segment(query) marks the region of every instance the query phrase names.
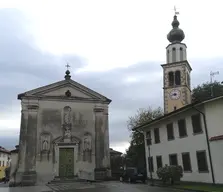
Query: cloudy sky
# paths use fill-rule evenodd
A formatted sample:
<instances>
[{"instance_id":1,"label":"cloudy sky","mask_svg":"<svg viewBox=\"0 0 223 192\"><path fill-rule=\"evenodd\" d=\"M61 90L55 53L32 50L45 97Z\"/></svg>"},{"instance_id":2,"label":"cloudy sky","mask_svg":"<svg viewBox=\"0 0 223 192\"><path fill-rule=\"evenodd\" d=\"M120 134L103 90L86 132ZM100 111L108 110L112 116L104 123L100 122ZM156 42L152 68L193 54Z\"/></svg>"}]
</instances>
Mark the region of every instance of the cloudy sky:
<instances>
[{"instance_id":1,"label":"cloudy sky","mask_svg":"<svg viewBox=\"0 0 223 192\"><path fill-rule=\"evenodd\" d=\"M0 88L1 92L0 99L0 145L10 148L17 144L20 124L20 103L17 99L17 94L25 91L63 79L66 61L72 66L72 79L114 100L110 107L110 144L113 148L124 152L128 146L129 134L126 124L129 116L134 115L137 109L150 106L155 107L162 106L162 69L160 65L166 62L165 48L168 44L166 36L170 30L174 12L173 8L175 4L180 14L178 18L185 33L186 37L184 41L188 48L188 60L193 68L192 75L192 87L210 79L209 75L210 71L217 71L221 73L214 79L223 81L223 29L222 21L223 15L222 8L223 4L222 0L187 0L158 0L154 1L144 0L65 0L61 1L57 0L20 1L0 0Z\"/></svg>"}]
</instances>

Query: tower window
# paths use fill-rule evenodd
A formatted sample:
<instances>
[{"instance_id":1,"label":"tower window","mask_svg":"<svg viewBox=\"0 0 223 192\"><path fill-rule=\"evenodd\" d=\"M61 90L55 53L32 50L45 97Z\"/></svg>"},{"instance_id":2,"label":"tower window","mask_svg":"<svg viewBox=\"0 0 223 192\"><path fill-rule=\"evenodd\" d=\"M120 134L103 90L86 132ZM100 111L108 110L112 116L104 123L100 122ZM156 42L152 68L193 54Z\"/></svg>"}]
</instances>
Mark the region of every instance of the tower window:
<instances>
[{"instance_id":1,"label":"tower window","mask_svg":"<svg viewBox=\"0 0 223 192\"><path fill-rule=\"evenodd\" d=\"M169 63L169 50L167 50L167 63Z\"/></svg>"},{"instance_id":2,"label":"tower window","mask_svg":"<svg viewBox=\"0 0 223 192\"><path fill-rule=\"evenodd\" d=\"M177 85L181 85L181 72L180 71L176 71L175 74L175 84Z\"/></svg>"},{"instance_id":3,"label":"tower window","mask_svg":"<svg viewBox=\"0 0 223 192\"><path fill-rule=\"evenodd\" d=\"M168 75L169 86L173 86L174 84L174 73L173 72L169 72Z\"/></svg>"},{"instance_id":4,"label":"tower window","mask_svg":"<svg viewBox=\"0 0 223 192\"><path fill-rule=\"evenodd\" d=\"M180 47L180 59L181 61L184 60L183 55L183 49L184 48Z\"/></svg>"},{"instance_id":5,"label":"tower window","mask_svg":"<svg viewBox=\"0 0 223 192\"><path fill-rule=\"evenodd\" d=\"M172 62L176 62L176 49L175 46L172 50Z\"/></svg>"}]
</instances>

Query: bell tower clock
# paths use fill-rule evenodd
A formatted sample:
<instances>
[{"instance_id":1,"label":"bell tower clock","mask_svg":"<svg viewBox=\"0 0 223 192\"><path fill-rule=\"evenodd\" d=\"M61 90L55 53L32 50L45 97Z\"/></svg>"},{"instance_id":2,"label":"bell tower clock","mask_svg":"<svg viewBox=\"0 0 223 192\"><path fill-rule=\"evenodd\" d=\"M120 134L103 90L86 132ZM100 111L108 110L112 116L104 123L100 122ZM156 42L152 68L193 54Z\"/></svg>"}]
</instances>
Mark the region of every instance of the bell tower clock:
<instances>
[{"instance_id":1,"label":"bell tower clock","mask_svg":"<svg viewBox=\"0 0 223 192\"><path fill-rule=\"evenodd\" d=\"M192 70L187 60L186 50L187 46L183 43L181 43L185 37L184 31L179 28L179 21L177 20L177 16L175 13L172 25L173 29L168 33L167 38L170 43L166 48L166 64L162 64L163 72L164 106L164 112L169 113L191 103L191 95L190 74Z\"/></svg>"}]
</instances>

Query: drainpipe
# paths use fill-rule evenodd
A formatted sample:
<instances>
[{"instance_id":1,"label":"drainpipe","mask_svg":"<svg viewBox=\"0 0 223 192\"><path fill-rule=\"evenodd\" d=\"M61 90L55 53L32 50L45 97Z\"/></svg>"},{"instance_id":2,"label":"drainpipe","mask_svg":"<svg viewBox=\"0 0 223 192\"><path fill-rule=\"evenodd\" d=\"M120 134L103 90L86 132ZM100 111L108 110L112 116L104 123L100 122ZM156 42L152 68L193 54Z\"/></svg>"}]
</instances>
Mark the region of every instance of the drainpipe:
<instances>
[{"instance_id":1,"label":"drainpipe","mask_svg":"<svg viewBox=\"0 0 223 192\"><path fill-rule=\"evenodd\" d=\"M149 155L149 159L150 159L148 163L148 166L150 174L150 178L151 182L150 186L154 186L154 182L151 168L151 149L149 144L148 149L149 154L147 155ZM143 134L143 131L140 131L136 130L136 132ZM146 143L144 138L144 145L146 151ZM145 158L148 158L146 156L145 156ZM145 159L145 160L146 161L148 160ZM146 152L144 153L146 154Z\"/></svg>"},{"instance_id":2,"label":"drainpipe","mask_svg":"<svg viewBox=\"0 0 223 192\"><path fill-rule=\"evenodd\" d=\"M210 146L208 132L207 126L206 117L204 113L195 107L193 105L192 108L193 108L197 111L202 115L204 124L205 132L206 139L208 151L209 158L211 170L212 179L212 183L215 184L215 178L214 174L213 165L212 159Z\"/></svg>"}]
</instances>

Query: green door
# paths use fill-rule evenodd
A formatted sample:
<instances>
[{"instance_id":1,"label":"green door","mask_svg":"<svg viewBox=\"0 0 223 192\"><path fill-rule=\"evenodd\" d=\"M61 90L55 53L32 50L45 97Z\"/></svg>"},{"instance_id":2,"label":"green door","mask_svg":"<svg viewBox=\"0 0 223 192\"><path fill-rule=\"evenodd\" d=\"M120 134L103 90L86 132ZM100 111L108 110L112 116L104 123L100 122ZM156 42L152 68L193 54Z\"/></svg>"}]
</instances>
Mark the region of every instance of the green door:
<instances>
[{"instance_id":1,"label":"green door","mask_svg":"<svg viewBox=\"0 0 223 192\"><path fill-rule=\"evenodd\" d=\"M72 148L60 148L59 153L59 176L62 177L72 177L74 174L74 149Z\"/></svg>"}]
</instances>

